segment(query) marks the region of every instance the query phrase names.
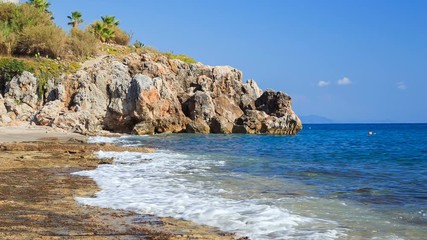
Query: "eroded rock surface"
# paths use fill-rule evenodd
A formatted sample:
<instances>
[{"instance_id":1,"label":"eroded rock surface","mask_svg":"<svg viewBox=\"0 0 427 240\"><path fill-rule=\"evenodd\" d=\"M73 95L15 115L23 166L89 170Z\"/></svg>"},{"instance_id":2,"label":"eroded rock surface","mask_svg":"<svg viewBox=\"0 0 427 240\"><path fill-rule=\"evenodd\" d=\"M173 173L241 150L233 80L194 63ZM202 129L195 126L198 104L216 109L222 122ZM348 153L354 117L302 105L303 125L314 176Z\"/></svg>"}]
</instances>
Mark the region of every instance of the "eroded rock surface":
<instances>
[{"instance_id":1,"label":"eroded rock surface","mask_svg":"<svg viewBox=\"0 0 427 240\"><path fill-rule=\"evenodd\" d=\"M253 80L242 83L242 72L229 66L208 66L200 63L188 64L178 60L150 54L140 54L132 53L121 59L110 56L101 57L84 63L81 69L74 74L65 76L48 82L48 90L45 101L42 105L37 97L37 82L32 74L25 72L20 76L15 78L7 85L4 97L0 98L0 123L4 124L16 119L35 122L40 125L53 126L76 132L87 134L95 134L102 130L140 134L184 132L199 133L248 133L295 134L303 128L301 122L292 109L291 97L283 93L269 90L264 93Z\"/></svg>"}]
</instances>

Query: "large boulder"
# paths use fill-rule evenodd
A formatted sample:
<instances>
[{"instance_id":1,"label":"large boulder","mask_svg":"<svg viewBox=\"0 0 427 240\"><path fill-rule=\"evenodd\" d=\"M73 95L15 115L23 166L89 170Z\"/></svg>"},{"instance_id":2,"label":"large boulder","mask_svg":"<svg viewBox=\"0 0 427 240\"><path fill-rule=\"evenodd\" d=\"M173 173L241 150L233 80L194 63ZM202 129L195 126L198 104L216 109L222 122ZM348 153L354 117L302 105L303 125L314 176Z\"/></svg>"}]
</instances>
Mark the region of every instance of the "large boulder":
<instances>
[{"instance_id":1,"label":"large boulder","mask_svg":"<svg viewBox=\"0 0 427 240\"><path fill-rule=\"evenodd\" d=\"M256 109L264 112L271 116L282 117L292 112L291 101L291 97L285 93L272 91L273 90L266 90L255 102Z\"/></svg>"},{"instance_id":2,"label":"large boulder","mask_svg":"<svg viewBox=\"0 0 427 240\"><path fill-rule=\"evenodd\" d=\"M38 105L37 84L37 80L32 73L24 71L20 76L16 76L10 81L6 83L5 93L4 98L4 105L9 113L10 117L11 115L14 120L30 121L37 110Z\"/></svg>"},{"instance_id":3,"label":"large boulder","mask_svg":"<svg viewBox=\"0 0 427 240\"><path fill-rule=\"evenodd\" d=\"M138 135L151 135L155 133L155 127L153 123L148 121L143 121L139 123L138 123L135 125L133 127L132 133Z\"/></svg>"},{"instance_id":4,"label":"large boulder","mask_svg":"<svg viewBox=\"0 0 427 240\"><path fill-rule=\"evenodd\" d=\"M247 110L244 115L237 119L233 128L233 132L236 133L247 133L254 134L265 133L266 128L265 126L265 122L269 117L266 113L262 111L252 110Z\"/></svg>"},{"instance_id":5,"label":"large boulder","mask_svg":"<svg viewBox=\"0 0 427 240\"><path fill-rule=\"evenodd\" d=\"M10 81L6 83L5 98L8 99L12 99L19 103L26 104L32 108L36 108L38 103L37 88L37 80L32 73L25 71L19 76L16 76Z\"/></svg>"},{"instance_id":6,"label":"large boulder","mask_svg":"<svg viewBox=\"0 0 427 240\"><path fill-rule=\"evenodd\" d=\"M302 124L299 118L293 111L290 96L280 92L275 92L267 89L255 102L255 106L256 110L246 110L245 115L236 120L233 132L244 133L255 133L278 134L294 135L295 134L302 129Z\"/></svg>"},{"instance_id":7,"label":"large boulder","mask_svg":"<svg viewBox=\"0 0 427 240\"><path fill-rule=\"evenodd\" d=\"M186 133L201 133L205 134L210 133L211 129L207 122L200 118L198 118L188 123L187 124L185 130Z\"/></svg>"},{"instance_id":8,"label":"large boulder","mask_svg":"<svg viewBox=\"0 0 427 240\"><path fill-rule=\"evenodd\" d=\"M243 111L248 110L254 110L256 109L255 102L262 94L262 90L258 87L257 83L253 80L248 80L242 87L243 93L241 96L240 103L240 107Z\"/></svg>"},{"instance_id":9,"label":"large boulder","mask_svg":"<svg viewBox=\"0 0 427 240\"><path fill-rule=\"evenodd\" d=\"M212 98L209 93L204 92L200 91L196 91L194 95L189 98L183 105L183 109L186 116L193 120L200 119L201 119L207 122L211 122L210 121L215 115L215 106L213 101Z\"/></svg>"},{"instance_id":10,"label":"large boulder","mask_svg":"<svg viewBox=\"0 0 427 240\"><path fill-rule=\"evenodd\" d=\"M214 99L216 116L211 123L211 133L232 133L233 125L236 119L243 115L243 111L230 99L226 96L222 95Z\"/></svg>"},{"instance_id":11,"label":"large boulder","mask_svg":"<svg viewBox=\"0 0 427 240\"><path fill-rule=\"evenodd\" d=\"M60 114L64 112L64 103L58 100L53 101L49 102L48 103L44 105L42 109L35 114L34 119L33 119L36 124L44 126L52 126L56 120L58 120Z\"/></svg>"},{"instance_id":12,"label":"large boulder","mask_svg":"<svg viewBox=\"0 0 427 240\"><path fill-rule=\"evenodd\" d=\"M81 133L79 134L95 135L103 130L102 128L102 124L99 123L99 119L97 119L95 115L92 115L89 111L85 110L80 110L76 112L71 111L65 112L59 115L59 116L55 122L55 126L72 132Z\"/></svg>"}]
</instances>

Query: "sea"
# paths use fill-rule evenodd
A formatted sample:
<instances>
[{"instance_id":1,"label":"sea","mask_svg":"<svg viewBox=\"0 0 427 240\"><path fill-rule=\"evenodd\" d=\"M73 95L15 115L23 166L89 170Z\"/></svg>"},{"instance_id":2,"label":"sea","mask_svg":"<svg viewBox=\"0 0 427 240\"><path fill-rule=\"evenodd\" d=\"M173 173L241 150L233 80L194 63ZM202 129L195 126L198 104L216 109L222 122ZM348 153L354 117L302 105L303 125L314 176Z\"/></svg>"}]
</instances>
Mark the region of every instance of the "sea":
<instances>
[{"instance_id":1,"label":"sea","mask_svg":"<svg viewBox=\"0 0 427 240\"><path fill-rule=\"evenodd\" d=\"M392 239L427 239L427 124L305 124L303 130L296 136L255 135L235 134L228 135L214 134L164 134L149 136L93 137L90 142L105 142L128 146L144 146L157 149L155 153L139 153L97 152L98 158L114 158L113 164L100 165L97 169L74 174L93 178L101 189L95 196L76 199L79 203L101 207L134 211L140 213L189 220L199 224L208 225L252 239Z\"/></svg>"}]
</instances>

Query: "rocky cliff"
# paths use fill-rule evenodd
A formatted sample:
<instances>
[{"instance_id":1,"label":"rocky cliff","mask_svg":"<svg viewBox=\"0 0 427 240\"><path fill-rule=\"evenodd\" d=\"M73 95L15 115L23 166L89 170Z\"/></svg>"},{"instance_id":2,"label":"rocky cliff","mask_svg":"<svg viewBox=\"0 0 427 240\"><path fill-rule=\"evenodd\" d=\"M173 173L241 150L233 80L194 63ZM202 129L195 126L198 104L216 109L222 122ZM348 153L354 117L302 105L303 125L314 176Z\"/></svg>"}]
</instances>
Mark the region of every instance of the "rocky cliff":
<instances>
[{"instance_id":1,"label":"rocky cliff","mask_svg":"<svg viewBox=\"0 0 427 240\"><path fill-rule=\"evenodd\" d=\"M295 134L302 129L302 123L292 109L291 97L281 92L267 91L263 92L252 79L243 84L241 71L228 66L208 66L200 64L188 64L178 60L150 54L139 54L134 53L122 58L106 56L85 62L75 74L64 75L58 79L50 79L47 85L46 98L41 101L37 95L36 78L30 73L26 72L7 83L4 96L0 95L0 124L7 124L14 120L31 121L36 124L50 126L85 134L95 134L102 130L139 134L169 133L176 132L203 133L246 133Z\"/></svg>"}]
</instances>

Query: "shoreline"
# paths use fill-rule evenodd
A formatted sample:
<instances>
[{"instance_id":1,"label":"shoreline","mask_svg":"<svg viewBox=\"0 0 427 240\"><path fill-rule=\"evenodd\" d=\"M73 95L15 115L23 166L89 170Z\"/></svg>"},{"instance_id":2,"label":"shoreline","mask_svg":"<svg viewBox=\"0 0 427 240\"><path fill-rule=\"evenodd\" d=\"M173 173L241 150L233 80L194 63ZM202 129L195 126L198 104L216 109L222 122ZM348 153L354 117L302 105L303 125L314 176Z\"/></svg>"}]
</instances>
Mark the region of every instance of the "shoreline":
<instances>
[{"instance_id":1,"label":"shoreline","mask_svg":"<svg viewBox=\"0 0 427 240\"><path fill-rule=\"evenodd\" d=\"M120 147L109 144L86 144L87 136L57 131L51 128L27 126L0 128L0 239L62 239L67 238L90 239L237 239L234 234L223 232L215 228L198 225L189 221L157 217L152 215L142 214L121 210L106 209L83 205L75 201L75 197L83 197L92 196L100 190L94 181L87 177L71 175L75 172L93 169L100 164L110 164L112 160L99 159L92 153L99 150L112 151L153 151L146 148L134 148Z\"/></svg>"}]
</instances>

